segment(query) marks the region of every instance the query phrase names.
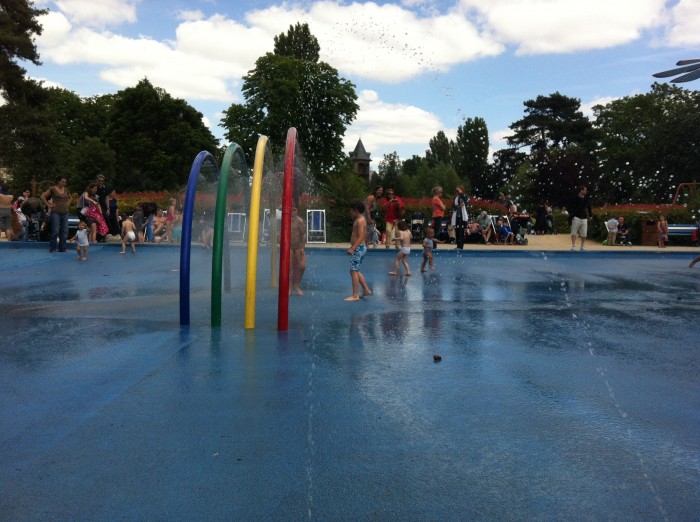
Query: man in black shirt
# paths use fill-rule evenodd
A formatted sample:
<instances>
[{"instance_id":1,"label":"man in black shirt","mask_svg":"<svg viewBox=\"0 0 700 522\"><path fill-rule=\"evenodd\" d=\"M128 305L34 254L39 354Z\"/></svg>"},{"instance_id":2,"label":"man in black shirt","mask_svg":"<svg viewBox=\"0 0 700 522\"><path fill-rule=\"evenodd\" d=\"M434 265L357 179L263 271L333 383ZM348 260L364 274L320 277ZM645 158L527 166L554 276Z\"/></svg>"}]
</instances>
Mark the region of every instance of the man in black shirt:
<instances>
[{"instance_id":1,"label":"man in black shirt","mask_svg":"<svg viewBox=\"0 0 700 522\"><path fill-rule=\"evenodd\" d=\"M569 207L569 214L571 222L571 251L575 250L577 234L581 238L580 243L580 250L585 250L584 246L587 235L588 218L592 216L591 202L588 193L587 187L581 186L577 195L572 200Z\"/></svg>"}]
</instances>

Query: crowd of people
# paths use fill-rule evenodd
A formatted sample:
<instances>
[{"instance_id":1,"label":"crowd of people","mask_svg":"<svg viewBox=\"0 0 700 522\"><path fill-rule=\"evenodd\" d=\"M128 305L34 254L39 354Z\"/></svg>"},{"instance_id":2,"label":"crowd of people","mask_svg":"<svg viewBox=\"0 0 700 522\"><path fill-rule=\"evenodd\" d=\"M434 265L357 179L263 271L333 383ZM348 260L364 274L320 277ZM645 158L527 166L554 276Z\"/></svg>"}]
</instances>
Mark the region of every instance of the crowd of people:
<instances>
[{"instance_id":1,"label":"crowd of people","mask_svg":"<svg viewBox=\"0 0 700 522\"><path fill-rule=\"evenodd\" d=\"M66 252L68 242L76 242L80 259L87 260L87 248L90 243L106 241L121 241L123 253L127 244L131 244L133 252L136 243L155 242L177 242L181 239L182 219L176 199L171 199L167 210L159 209L155 203L139 203L131 216L119 213L118 200L116 190L107 186L105 177L99 174L94 181L89 183L82 193L74 194L69 190L67 177L57 177L53 185L37 196L33 196L28 188L15 199L6 183L0 184L0 229L4 231L8 240L29 241L49 240L49 252ZM69 207L76 201L79 221L75 236L68 238L69 218ZM17 227L18 234L14 233Z\"/></svg>"},{"instance_id":2,"label":"crowd of people","mask_svg":"<svg viewBox=\"0 0 700 522\"><path fill-rule=\"evenodd\" d=\"M466 243L493 244L527 244L526 234L556 234L552 207L545 201L538 207L535 222L527 212L519 212L514 202L501 192L499 201L503 207L503 214L498 221L484 210L474 218L470 218L468 210L469 198L463 185L456 187L448 208L443 199L443 188L439 186L433 188L431 201L432 213L429 223L435 238L446 243L454 242L457 249L463 249ZM391 187L386 190L381 186L377 186L364 202L363 214L367 225L367 247L374 247L384 243L386 249L394 246L400 241L399 226L402 222L408 225L409 233L411 227L407 218L405 204ZM385 224L385 232L381 233L378 226L382 217ZM422 231L422 214L421 213L417 220Z\"/></svg>"}]
</instances>

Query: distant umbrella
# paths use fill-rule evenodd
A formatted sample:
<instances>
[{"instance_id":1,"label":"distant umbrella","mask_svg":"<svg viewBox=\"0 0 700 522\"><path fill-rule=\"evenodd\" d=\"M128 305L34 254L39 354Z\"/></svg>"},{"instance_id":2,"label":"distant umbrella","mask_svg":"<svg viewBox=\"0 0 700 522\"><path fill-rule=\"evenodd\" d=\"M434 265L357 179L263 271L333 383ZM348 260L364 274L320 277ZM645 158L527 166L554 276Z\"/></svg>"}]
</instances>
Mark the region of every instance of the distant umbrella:
<instances>
[{"instance_id":1,"label":"distant umbrella","mask_svg":"<svg viewBox=\"0 0 700 522\"><path fill-rule=\"evenodd\" d=\"M691 81L700 78L700 59L692 59L690 60L682 60L677 62L676 65L681 67L653 74L654 77L659 78L665 78L678 75L682 75L671 80L672 83L679 83Z\"/></svg>"}]
</instances>

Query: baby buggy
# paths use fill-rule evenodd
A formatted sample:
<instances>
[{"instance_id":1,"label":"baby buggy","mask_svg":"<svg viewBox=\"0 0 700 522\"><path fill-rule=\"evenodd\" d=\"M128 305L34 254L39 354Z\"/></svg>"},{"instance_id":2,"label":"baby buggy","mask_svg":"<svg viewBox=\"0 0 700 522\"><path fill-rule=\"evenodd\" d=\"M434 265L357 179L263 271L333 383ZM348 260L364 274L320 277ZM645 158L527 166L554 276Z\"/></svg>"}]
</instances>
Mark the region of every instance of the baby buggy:
<instances>
[{"instance_id":1,"label":"baby buggy","mask_svg":"<svg viewBox=\"0 0 700 522\"><path fill-rule=\"evenodd\" d=\"M424 232L424 214L421 212L413 212L411 215L411 230L412 240L418 242L422 241Z\"/></svg>"}]
</instances>

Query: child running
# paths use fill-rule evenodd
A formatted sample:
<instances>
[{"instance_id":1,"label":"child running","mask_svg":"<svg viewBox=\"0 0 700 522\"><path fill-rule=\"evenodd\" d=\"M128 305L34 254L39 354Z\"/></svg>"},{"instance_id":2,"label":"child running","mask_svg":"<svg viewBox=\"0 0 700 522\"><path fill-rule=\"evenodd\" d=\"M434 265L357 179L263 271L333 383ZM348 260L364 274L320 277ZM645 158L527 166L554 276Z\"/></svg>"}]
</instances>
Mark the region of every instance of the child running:
<instances>
[{"instance_id":1,"label":"child running","mask_svg":"<svg viewBox=\"0 0 700 522\"><path fill-rule=\"evenodd\" d=\"M136 253L136 242L138 238L136 225L134 223L131 216L124 215L126 216L122 216L122 225L121 229L122 243L122 247L121 254L126 254L126 245L128 241L131 245L131 249L133 253Z\"/></svg>"},{"instance_id":2,"label":"child running","mask_svg":"<svg viewBox=\"0 0 700 522\"><path fill-rule=\"evenodd\" d=\"M77 243L76 247L77 253L77 260L87 261L89 244L88 235L87 224L80 220L76 234L70 241L76 241Z\"/></svg>"},{"instance_id":3,"label":"child running","mask_svg":"<svg viewBox=\"0 0 700 522\"><path fill-rule=\"evenodd\" d=\"M367 250L365 243L367 231L367 224L364 215L364 203L360 201L353 201L350 205L350 212L354 220L351 238L351 247L346 251L351 257L350 271L352 286L352 295L344 300L350 302L357 301L361 298L372 294L360 269L361 264ZM362 286L363 292L360 296L359 292L359 286Z\"/></svg>"},{"instance_id":4,"label":"child running","mask_svg":"<svg viewBox=\"0 0 700 522\"><path fill-rule=\"evenodd\" d=\"M397 239L400 243L400 247L395 259L394 270L388 275L397 276L400 262L403 263L405 270L405 276L412 276L407 260L407 258L410 253L411 237L411 232L406 221L402 220L398 222L397 227L399 231Z\"/></svg>"},{"instance_id":5,"label":"child running","mask_svg":"<svg viewBox=\"0 0 700 522\"><path fill-rule=\"evenodd\" d=\"M434 270L433 250L435 246L435 242L443 242L435 239L435 231L433 227L430 226L426 228L426 236L423 240L423 260L420 268L421 272L426 272L426 264L429 264L430 269Z\"/></svg>"}]
</instances>

